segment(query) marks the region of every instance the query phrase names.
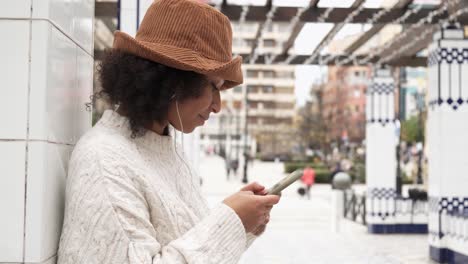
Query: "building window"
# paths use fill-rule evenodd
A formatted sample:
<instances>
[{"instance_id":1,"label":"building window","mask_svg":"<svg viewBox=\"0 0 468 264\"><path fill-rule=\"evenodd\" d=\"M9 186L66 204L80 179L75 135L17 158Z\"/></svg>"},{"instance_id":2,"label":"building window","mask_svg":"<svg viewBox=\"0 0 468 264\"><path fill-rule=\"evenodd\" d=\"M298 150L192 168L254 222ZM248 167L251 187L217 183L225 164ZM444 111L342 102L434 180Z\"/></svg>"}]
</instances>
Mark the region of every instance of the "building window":
<instances>
[{"instance_id":1,"label":"building window","mask_svg":"<svg viewBox=\"0 0 468 264\"><path fill-rule=\"evenodd\" d=\"M247 70L247 77L258 77L259 73L257 70Z\"/></svg>"},{"instance_id":2,"label":"building window","mask_svg":"<svg viewBox=\"0 0 468 264\"><path fill-rule=\"evenodd\" d=\"M276 43L274 39L264 39L263 42L263 46L266 47L275 47Z\"/></svg>"},{"instance_id":3,"label":"building window","mask_svg":"<svg viewBox=\"0 0 468 264\"><path fill-rule=\"evenodd\" d=\"M272 93L273 91L273 86L263 86L262 89L264 93Z\"/></svg>"},{"instance_id":4,"label":"building window","mask_svg":"<svg viewBox=\"0 0 468 264\"><path fill-rule=\"evenodd\" d=\"M275 72L270 70L268 71L264 71L263 73L263 77L266 78L274 78L275 76Z\"/></svg>"},{"instance_id":5,"label":"building window","mask_svg":"<svg viewBox=\"0 0 468 264\"><path fill-rule=\"evenodd\" d=\"M294 87L280 87L276 86L274 91L276 92L274 93L289 94L293 94L294 92Z\"/></svg>"},{"instance_id":6,"label":"building window","mask_svg":"<svg viewBox=\"0 0 468 264\"><path fill-rule=\"evenodd\" d=\"M276 77L281 78L294 78L294 72L292 71L279 71L275 73Z\"/></svg>"},{"instance_id":7,"label":"building window","mask_svg":"<svg viewBox=\"0 0 468 264\"><path fill-rule=\"evenodd\" d=\"M251 47L252 45L253 47L254 39L245 39L245 41L246 45Z\"/></svg>"},{"instance_id":8,"label":"building window","mask_svg":"<svg viewBox=\"0 0 468 264\"><path fill-rule=\"evenodd\" d=\"M242 91L242 86L238 86L234 87L234 91L233 89L234 93L241 93Z\"/></svg>"},{"instance_id":9,"label":"building window","mask_svg":"<svg viewBox=\"0 0 468 264\"><path fill-rule=\"evenodd\" d=\"M257 86L252 85L248 85L247 87L248 93L258 93L259 91L259 87Z\"/></svg>"},{"instance_id":10,"label":"building window","mask_svg":"<svg viewBox=\"0 0 468 264\"><path fill-rule=\"evenodd\" d=\"M236 109L241 109L242 107L242 102L240 101L234 101L233 103L233 107Z\"/></svg>"},{"instance_id":11,"label":"building window","mask_svg":"<svg viewBox=\"0 0 468 264\"><path fill-rule=\"evenodd\" d=\"M276 106L275 102L274 102L267 101L263 103L263 107L266 109L274 109Z\"/></svg>"}]
</instances>

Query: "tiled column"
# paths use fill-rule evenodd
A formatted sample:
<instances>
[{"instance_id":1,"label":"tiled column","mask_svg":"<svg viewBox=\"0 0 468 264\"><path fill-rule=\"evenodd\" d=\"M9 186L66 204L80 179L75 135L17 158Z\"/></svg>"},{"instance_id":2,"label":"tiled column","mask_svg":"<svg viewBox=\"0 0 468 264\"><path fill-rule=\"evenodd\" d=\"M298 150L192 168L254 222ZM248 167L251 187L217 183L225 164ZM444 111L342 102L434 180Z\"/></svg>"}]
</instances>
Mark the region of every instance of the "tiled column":
<instances>
[{"instance_id":1,"label":"tiled column","mask_svg":"<svg viewBox=\"0 0 468 264\"><path fill-rule=\"evenodd\" d=\"M2 124L0 131L0 263L54 263L62 224L64 200L64 186L69 156L76 141L91 124L91 113L86 111L85 105L92 91L93 59L93 35L94 1L90 0L46 0L40 1L17 0L13 1L0 1L0 33L2 37L0 44L0 120Z\"/></svg>"},{"instance_id":2,"label":"tiled column","mask_svg":"<svg viewBox=\"0 0 468 264\"><path fill-rule=\"evenodd\" d=\"M394 100L395 96L395 85L389 69L379 69L375 71L372 83L369 87L367 92L366 113L367 124L366 129L366 178L367 190L366 203L368 230L372 233L388 233L394 228L395 222L396 175L396 138L395 133L396 129Z\"/></svg>"},{"instance_id":3,"label":"tiled column","mask_svg":"<svg viewBox=\"0 0 468 264\"><path fill-rule=\"evenodd\" d=\"M429 49L429 103L427 127L428 164L430 209L429 214L429 238L431 258L439 262L447 263L468 263L468 164L467 160L468 152L468 48L468 40L464 38L464 33L462 29L444 29L434 35L434 40Z\"/></svg>"}]
</instances>

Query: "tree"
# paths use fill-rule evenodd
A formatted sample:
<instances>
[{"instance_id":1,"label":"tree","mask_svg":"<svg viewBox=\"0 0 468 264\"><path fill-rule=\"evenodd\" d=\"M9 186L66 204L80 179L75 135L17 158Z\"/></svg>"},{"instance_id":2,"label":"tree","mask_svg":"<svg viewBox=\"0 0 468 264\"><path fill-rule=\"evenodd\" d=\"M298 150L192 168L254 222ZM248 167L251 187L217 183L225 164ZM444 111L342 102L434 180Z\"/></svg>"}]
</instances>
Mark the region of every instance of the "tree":
<instances>
[{"instance_id":1,"label":"tree","mask_svg":"<svg viewBox=\"0 0 468 264\"><path fill-rule=\"evenodd\" d=\"M324 120L322 112L323 106L323 93L324 85L322 84L320 85L314 85L311 90L310 95L311 95L311 99L307 101L305 105L299 111L299 119L298 130L297 132L300 139L300 145L303 150L310 148L315 149L319 149L325 151L327 146L326 141L326 123Z\"/></svg>"},{"instance_id":2,"label":"tree","mask_svg":"<svg viewBox=\"0 0 468 264\"><path fill-rule=\"evenodd\" d=\"M421 124L422 124L422 120L419 119L423 117L415 116L414 116L409 119L402 122L401 131L401 136L402 140L409 143L422 142L424 141L424 129Z\"/></svg>"}]
</instances>

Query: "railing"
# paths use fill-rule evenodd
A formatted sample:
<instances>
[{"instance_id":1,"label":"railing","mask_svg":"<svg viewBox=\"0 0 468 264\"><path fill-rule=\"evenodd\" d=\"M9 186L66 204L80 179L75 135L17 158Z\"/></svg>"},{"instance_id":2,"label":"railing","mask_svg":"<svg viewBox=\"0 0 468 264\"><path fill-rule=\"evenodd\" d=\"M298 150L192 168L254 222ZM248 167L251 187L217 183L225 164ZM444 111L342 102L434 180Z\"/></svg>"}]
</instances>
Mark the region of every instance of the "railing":
<instances>
[{"instance_id":1,"label":"railing","mask_svg":"<svg viewBox=\"0 0 468 264\"><path fill-rule=\"evenodd\" d=\"M346 190L348 191L344 191L344 217L361 224L366 225L366 196L364 195L360 195L351 190Z\"/></svg>"},{"instance_id":2,"label":"railing","mask_svg":"<svg viewBox=\"0 0 468 264\"><path fill-rule=\"evenodd\" d=\"M391 211L391 215L399 217L407 218L406 222L410 224L414 223L415 217L419 217L417 222L421 222L421 217L427 217L428 213L428 204L427 200L423 199L413 199L406 197L396 196L392 202L394 205ZM366 219L367 211L372 214L372 208L366 208L366 194L358 194L353 190L347 190L343 191L344 203L344 211L343 213L344 217L349 219L355 222L365 225L367 224Z\"/></svg>"}]
</instances>

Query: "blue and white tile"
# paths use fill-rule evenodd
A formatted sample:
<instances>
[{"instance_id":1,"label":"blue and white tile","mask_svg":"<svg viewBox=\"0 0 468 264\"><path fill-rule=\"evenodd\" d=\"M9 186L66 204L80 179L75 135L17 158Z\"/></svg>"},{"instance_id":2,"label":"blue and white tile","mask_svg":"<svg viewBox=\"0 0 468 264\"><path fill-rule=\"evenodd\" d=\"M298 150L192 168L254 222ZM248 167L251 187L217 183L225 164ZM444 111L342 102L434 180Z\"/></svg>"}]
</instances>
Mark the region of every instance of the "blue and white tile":
<instances>
[{"instance_id":1,"label":"blue and white tile","mask_svg":"<svg viewBox=\"0 0 468 264\"><path fill-rule=\"evenodd\" d=\"M29 23L26 21L0 20L0 34L9 37L3 38L0 44L0 58L2 58L2 63L0 63L0 119L3 125L0 131L0 139L26 139L27 117L28 81L29 71L28 61L29 57ZM7 3L12 1L3 1Z\"/></svg>"},{"instance_id":2,"label":"blue and white tile","mask_svg":"<svg viewBox=\"0 0 468 264\"><path fill-rule=\"evenodd\" d=\"M0 2L0 19L3 18L29 18L31 14L31 0L16 0L12 1L4 0Z\"/></svg>"},{"instance_id":3,"label":"blue and white tile","mask_svg":"<svg viewBox=\"0 0 468 264\"><path fill-rule=\"evenodd\" d=\"M23 246L24 203L25 191L25 142L15 141L0 141L0 170L1 174L0 179L0 206L2 213L0 220L0 262L22 262Z\"/></svg>"},{"instance_id":4,"label":"blue and white tile","mask_svg":"<svg viewBox=\"0 0 468 264\"><path fill-rule=\"evenodd\" d=\"M76 50L78 47L69 39L49 23L45 21L33 21L33 28L31 74L31 90L30 113L30 138L54 142L72 144L74 143L74 126L75 98L73 96L76 84Z\"/></svg>"},{"instance_id":5,"label":"blue and white tile","mask_svg":"<svg viewBox=\"0 0 468 264\"><path fill-rule=\"evenodd\" d=\"M66 174L68 170L68 163L72 149L71 146L41 142L29 142L28 165L28 174L26 210L26 229L25 252L25 261L37 263L45 261L55 255L57 251L63 219Z\"/></svg>"}]
</instances>

